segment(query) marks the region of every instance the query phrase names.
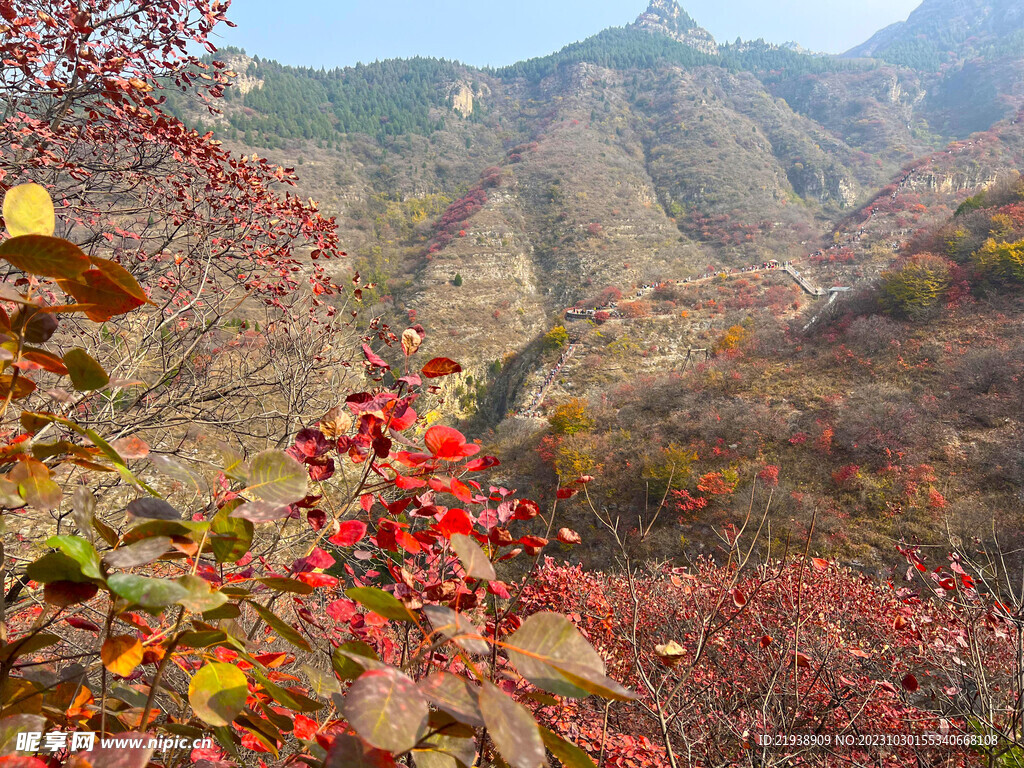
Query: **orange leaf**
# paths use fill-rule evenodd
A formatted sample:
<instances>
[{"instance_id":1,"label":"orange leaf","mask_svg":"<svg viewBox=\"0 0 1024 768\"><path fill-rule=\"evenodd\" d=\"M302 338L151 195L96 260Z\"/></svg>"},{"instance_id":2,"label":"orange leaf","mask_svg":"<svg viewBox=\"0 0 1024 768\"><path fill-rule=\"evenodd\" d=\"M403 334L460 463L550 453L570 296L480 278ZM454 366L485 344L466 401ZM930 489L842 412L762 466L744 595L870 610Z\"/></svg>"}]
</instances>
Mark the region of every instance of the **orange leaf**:
<instances>
[{"instance_id":1,"label":"orange leaf","mask_svg":"<svg viewBox=\"0 0 1024 768\"><path fill-rule=\"evenodd\" d=\"M142 662L144 651L141 641L133 636L115 636L106 638L101 648L100 654L103 664L111 673L121 676L128 676Z\"/></svg>"},{"instance_id":2,"label":"orange leaf","mask_svg":"<svg viewBox=\"0 0 1024 768\"><path fill-rule=\"evenodd\" d=\"M431 379L445 376L461 372L462 368L459 364L447 358L440 357L432 359L420 370L424 377Z\"/></svg>"},{"instance_id":3,"label":"orange leaf","mask_svg":"<svg viewBox=\"0 0 1024 768\"><path fill-rule=\"evenodd\" d=\"M567 528L561 528L558 532L557 537L560 542L566 544L581 544L581 538L579 534L571 529Z\"/></svg>"}]
</instances>

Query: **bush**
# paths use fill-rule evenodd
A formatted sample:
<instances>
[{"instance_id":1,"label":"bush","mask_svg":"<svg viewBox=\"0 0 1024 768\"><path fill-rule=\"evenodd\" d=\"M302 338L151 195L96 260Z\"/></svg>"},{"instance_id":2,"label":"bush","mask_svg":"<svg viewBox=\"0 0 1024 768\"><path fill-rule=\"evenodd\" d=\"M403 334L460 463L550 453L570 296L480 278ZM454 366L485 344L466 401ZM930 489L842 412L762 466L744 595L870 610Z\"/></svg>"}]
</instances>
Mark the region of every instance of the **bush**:
<instances>
[{"instance_id":1,"label":"bush","mask_svg":"<svg viewBox=\"0 0 1024 768\"><path fill-rule=\"evenodd\" d=\"M936 307L944 297L952 284L951 263L942 257L929 254L923 254L910 258L894 269L883 273L880 289L880 301L884 309L890 313L902 317L914 317L923 314Z\"/></svg>"},{"instance_id":2,"label":"bush","mask_svg":"<svg viewBox=\"0 0 1024 768\"><path fill-rule=\"evenodd\" d=\"M728 329L718 341L715 346L716 352L728 352L735 351L749 335L749 331L741 325L735 325Z\"/></svg>"},{"instance_id":3,"label":"bush","mask_svg":"<svg viewBox=\"0 0 1024 768\"><path fill-rule=\"evenodd\" d=\"M624 317L632 319L637 319L650 316L652 308L650 302L640 300L630 302L621 304L619 308Z\"/></svg>"},{"instance_id":4,"label":"bush","mask_svg":"<svg viewBox=\"0 0 1024 768\"><path fill-rule=\"evenodd\" d=\"M0 379L0 506L6 531L0 561L4 591L0 625L0 764L15 766L229 766L261 764L268 753L277 765L391 765L417 760L499 763L542 768L548 753L576 755L573 744L541 727L527 706L535 699L504 684L514 667L525 681L565 698L599 695L626 701L634 696L605 675L604 662L567 617L552 613L521 615L494 567L501 559L539 556L550 542L526 528L535 517L542 532L553 525L538 503L502 488L478 494L480 473L500 463L455 429L429 424L412 409L437 389L431 382L462 370L448 358L431 359L413 377L410 360L425 338L422 327L407 328L400 338L406 376L377 387L390 365L368 346L373 339L398 340L374 327L358 349L371 391L331 393L342 403L296 434L288 449L245 454L243 437L253 414L225 415L221 424L243 451L219 444L220 462L198 454L189 425L161 429L158 453L129 428L112 441L100 434L105 412L143 382L111 378L99 361L67 341L90 334L131 338L114 320L151 304L146 291L122 265L54 236L54 208L48 192L34 183L11 187L2 206L8 236L0 245L5 268L0 333L5 339ZM140 376L147 366L118 349L117 364ZM561 528L557 537L563 548L581 541L572 529ZM103 745L112 734L143 746L125 749ZM156 0L148 9L159 20L173 4ZM250 345L267 339L247 330L239 335ZM68 403L67 417L45 409ZM446 713L453 692L464 702ZM89 23L85 12L72 17L75 26ZM93 414L93 428L74 420ZM156 754L155 743L174 747Z\"/></svg>"},{"instance_id":5,"label":"bush","mask_svg":"<svg viewBox=\"0 0 1024 768\"><path fill-rule=\"evenodd\" d=\"M999 242L990 237L985 243L972 257L972 263L981 275L999 283L1008 284L1017 284L1024 283L1024 240L1013 243Z\"/></svg>"},{"instance_id":6,"label":"bush","mask_svg":"<svg viewBox=\"0 0 1024 768\"><path fill-rule=\"evenodd\" d=\"M569 341L569 334L564 326L556 326L547 333L543 338L543 345L544 349L549 351L565 347Z\"/></svg>"},{"instance_id":7,"label":"bush","mask_svg":"<svg viewBox=\"0 0 1024 768\"><path fill-rule=\"evenodd\" d=\"M549 418L549 422L554 433L559 434L572 435L589 431L596 425L596 420L589 415L586 401L578 398L573 398L568 402L557 407Z\"/></svg>"}]
</instances>

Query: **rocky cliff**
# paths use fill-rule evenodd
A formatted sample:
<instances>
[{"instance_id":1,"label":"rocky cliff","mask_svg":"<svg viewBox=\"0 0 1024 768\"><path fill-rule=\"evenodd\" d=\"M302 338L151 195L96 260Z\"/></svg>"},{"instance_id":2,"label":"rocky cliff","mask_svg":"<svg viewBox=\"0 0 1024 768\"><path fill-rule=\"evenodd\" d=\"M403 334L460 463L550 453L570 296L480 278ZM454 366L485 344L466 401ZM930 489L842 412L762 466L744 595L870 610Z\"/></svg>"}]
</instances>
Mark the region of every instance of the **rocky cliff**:
<instances>
[{"instance_id":1,"label":"rocky cliff","mask_svg":"<svg viewBox=\"0 0 1024 768\"><path fill-rule=\"evenodd\" d=\"M651 0L650 7L633 23L637 28L663 35L703 52L712 54L718 52L718 46L712 35L706 30L700 27L681 7L676 0Z\"/></svg>"}]
</instances>

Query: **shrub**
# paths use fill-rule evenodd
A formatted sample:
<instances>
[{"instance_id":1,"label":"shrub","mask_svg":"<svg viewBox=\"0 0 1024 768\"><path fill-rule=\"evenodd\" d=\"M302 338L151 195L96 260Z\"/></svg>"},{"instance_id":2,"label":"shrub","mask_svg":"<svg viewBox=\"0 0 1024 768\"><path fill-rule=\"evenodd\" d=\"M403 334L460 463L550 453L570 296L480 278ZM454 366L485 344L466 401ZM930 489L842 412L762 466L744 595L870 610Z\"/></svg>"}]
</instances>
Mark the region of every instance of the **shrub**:
<instances>
[{"instance_id":1,"label":"shrub","mask_svg":"<svg viewBox=\"0 0 1024 768\"><path fill-rule=\"evenodd\" d=\"M549 420L552 430L555 434L572 435L592 430L596 423L595 419L589 415L588 408L586 401L578 398L573 398L568 402L555 408Z\"/></svg>"},{"instance_id":2,"label":"shrub","mask_svg":"<svg viewBox=\"0 0 1024 768\"><path fill-rule=\"evenodd\" d=\"M715 346L716 352L728 352L735 351L746 339L749 335L749 331L744 327L740 325L736 325L729 328L718 341Z\"/></svg>"},{"instance_id":3,"label":"shrub","mask_svg":"<svg viewBox=\"0 0 1024 768\"><path fill-rule=\"evenodd\" d=\"M649 302L641 300L624 303L619 306L619 310L624 317L632 319L637 319L647 317L651 315L652 306Z\"/></svg>"},{"instance_id":4,"label":"shrub","mask_svg":"<svg viewBox=\"0 0 1024 768\"><path fill-rule=\"evenodd\" d=\"M999 242L990 237L985 243L972 257L972 263L980 274L994 281L1005 284L1017 284L1024 283L1024 240L1013 243Z\"/></svg>"},{"instance_id":5,"label":"shrub","mask_svg":"<svg viewBox=\"0 0 1024 768\"><path fill-rule=\"evenodd\" d=\"M945 258L929 254L923 254L910 258L892 270L883 273L880 289L880 301L885 310L900 317L916 317L936 307L944 297L952 284L951 265Z\"/></svg>"},{"instance_id":6,"label":"shrub","mask_svg":"<svg viewBox=\"0 0 1024 768\"><path fill-rule=\"evenodd\" d=\"M565 347L569 341L569 336L568 332L564 326L556 326L543 336L543 345L544 349L549 351Z\"/></svg>"}]
</instances>

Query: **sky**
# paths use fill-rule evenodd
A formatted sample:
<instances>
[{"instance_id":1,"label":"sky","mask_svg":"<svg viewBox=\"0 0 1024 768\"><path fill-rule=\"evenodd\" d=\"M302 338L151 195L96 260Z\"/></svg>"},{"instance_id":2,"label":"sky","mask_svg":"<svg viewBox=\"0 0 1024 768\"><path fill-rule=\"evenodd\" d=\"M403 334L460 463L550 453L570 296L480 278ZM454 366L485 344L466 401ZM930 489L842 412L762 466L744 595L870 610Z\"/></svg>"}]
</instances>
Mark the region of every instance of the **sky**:
<instances>
[{"instance_id":1,"label":"sky","mask_svg":"<svg viewBox=\"0 0 1024 768\"><path fill-rule=\"evenodd\" d=\"M458 60L474 66L501 66L532 57L545 55L609 27L630 24L649 5L646 0L288 0L233 0L229 16L239 27L221 30L218 44L245 48L248 53L292 65L330 68L381 59L420 55ZM794 41L814 51L840 53L862 42L880 28L905 19L921 0L686 0L681 3L688 13L721 42L762 38L773 43Z\"/></svg>"}]
</instances>

